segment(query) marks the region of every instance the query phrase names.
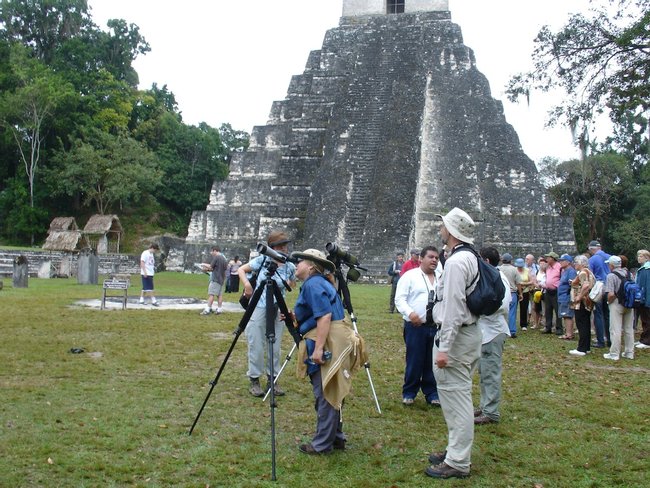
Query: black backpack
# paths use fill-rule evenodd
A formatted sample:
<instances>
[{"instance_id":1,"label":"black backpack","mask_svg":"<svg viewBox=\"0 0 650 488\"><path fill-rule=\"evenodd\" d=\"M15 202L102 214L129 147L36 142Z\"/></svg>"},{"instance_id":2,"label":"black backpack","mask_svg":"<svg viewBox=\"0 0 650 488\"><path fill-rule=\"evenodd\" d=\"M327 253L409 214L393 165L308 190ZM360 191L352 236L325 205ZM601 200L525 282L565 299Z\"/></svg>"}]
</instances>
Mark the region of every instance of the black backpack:
<instances>
[{"instance_id":1,"label":"black backpack","mask_svg":"<svg viewBox=\"0 0 650 488\"><path fill-rule=\"evenodd\" d=\"M475 315L491 315L497 311L501 306L506 293L506 289L498 269L483 260L477 252L472 248L468 246L462 246L456 250L466 250L472 252L478 260L478 273L466 289L469 289L477 281L476 287L466 298L466 302L471 313Z\"/></svg>"}]
</instances>

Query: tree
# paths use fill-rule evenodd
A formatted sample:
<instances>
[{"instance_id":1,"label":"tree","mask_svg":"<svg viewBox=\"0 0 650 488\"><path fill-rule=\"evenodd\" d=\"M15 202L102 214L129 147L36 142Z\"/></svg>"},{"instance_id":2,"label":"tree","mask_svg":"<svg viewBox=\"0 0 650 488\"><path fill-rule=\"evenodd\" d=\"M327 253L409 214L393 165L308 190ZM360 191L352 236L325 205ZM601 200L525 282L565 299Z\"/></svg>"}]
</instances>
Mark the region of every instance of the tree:
<instances>
[{"instance_id":1,"label":"tree","mask_svg":"<svg viewBox=\"0 0 650 488\"><path fill-rule=\"evenodd\" d=\"M527 73L517 75L511 79L507 91L510 100L514 101L523 96L529 98L535 90L547 91L560 88L566 95L566 99L551 112L550 124L563 123L571 128L581 149L586 152L589 145L589 130L598 115L607 111L615 126L628 126L618 134L624 136L625 140L613 138L609 141L621 147L632 148L641 164L647 162L648 119L650 104L650 0L600 0L602 7L593 9L589 18L581 14L573 15L562 29L555 33L547 26L540 31L535 40L536 46L533 53L534 69Z\"/></svg>"},{"instance_id":2,"label":"tree","mask_svg":"<svg viewBox=\"0 0 650 488\"><path fill-rule=\"evenodd\" d=\"M623 216L630 197L634 190L634 181L629 167L625 158L614 153L603 153L580 160L573 160L560 163L551 159L545 159L546 167L541 169L543 174L554 175L552 186L548 189L561 215L574 217L574 227L576 231L576 237L579 242L585 242L596 238L606 240L609 225L615 218Z\"/></svg>"},{"instance_id":3,"label":"tree","mask_svg":"<svg viewBox=\"0 0 650 488\"><path fill-rule=\"evenodd\" d=\"M156 198L188 220L192 211L206 207L214 179L224 179L228 171L225 163L226 153L219 136L219 131L202 122L198 127L184 125L175 114L164 112L155 123L153 120L142 126L137 133L160 158L161 169L166 173L163 183L156 193Z\"/></svg>"},{"instance_id":4,"label":"tree","mask_svg":"<svg viewBox=\"0 0 650 488\"><path fill-rule=\"evenodd\" d=\"M41 234L46 228L48 221L48 211L41 207L33 207L29 205L29 192L23 178L10 178L5 183L5 187L0 193L0 235L8 240L9 242L18 244L30 239L33 245L35 235Z\"/></svg>"},{"instance_id":5,"label":"tree","mask_svg":"<svg viewBox=\"0 0 650 488\"><path fill-rule=\"evenodd\" d=\"M10 43L17 42L32 49L36 58L47 64L51 62L57 49L66 41L76 36L91 24L88 12L88 0L2 0L0 7L0 38Z\"/></svg>"},{"instance_id":6,"label":"tree","mask_svg":"<svg viewBox=\"0 0 650 488\"><path fill-rule=\"evenodd\" d=\"M11 133L19 151L29 183L30 206L34 208L34 189L36 173L41 158L42 146L48 120L54 115L57 108L66 98L72 96L72 87L41 63L29 57L22 46L14 45L11 52L12 66L19 85L12 91L6 91L0 95L0 121Z\"/></svg>"},{"instance_id":7,"label":"tree","mask_svg":"<svg viewBox=\"0 0 650 488\"><path fill-rule=\"evenodd\" d=\"M250 135L244 131L234 130L230 124L225 123L220 126L219 131L220 138L227 154L226 162L229 164L233 153L239 152L243 152L248 148L250 141Z\"/></svg>"},{"instance_id":8,"label":"tree","mask_svg":"<svg viewBox=\"0 0 650 488\"><path fill-rule=\"evenodd\" d=\"M158 162L156 156L140 143L129 137L114 136L101 131L94 131L89 141L76 140L71 150L60 154L57 159L57 167L50 172L49 179L57 181L55 193L71 195L79 193L85 206L94 204L98 213L103 214L109 212L115 203L119 202L121 206L128 204L137 204L142 197L150 195L161 182L162 173L158 168Z\"/></svg>"}]
</instances>

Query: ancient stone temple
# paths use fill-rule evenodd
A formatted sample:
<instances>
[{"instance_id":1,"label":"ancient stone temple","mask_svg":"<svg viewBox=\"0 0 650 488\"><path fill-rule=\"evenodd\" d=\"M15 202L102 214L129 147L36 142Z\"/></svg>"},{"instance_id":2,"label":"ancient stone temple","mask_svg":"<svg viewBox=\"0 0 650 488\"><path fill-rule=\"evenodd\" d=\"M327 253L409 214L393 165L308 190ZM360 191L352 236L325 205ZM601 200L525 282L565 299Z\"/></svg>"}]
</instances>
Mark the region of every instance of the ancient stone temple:
<instances>
[{"instance_id":1,"label":"ancient stone temple","mask_svg":"<svg viewBox=\"0 0 650 488\"><path fill-rule=\"evenodd\" d=\"M193 214L186 243L197 247L218 243L228 254L245 256L273 228L286 228L297 239L294 248L323 248L327 242L335 242L379 274L394 253L415 246L440 245L436 215L457 206L465 209L479 224L477 245L492 244L517 256L527 252L570 251L575 249L572 220L558 216L540 184L534 163L525 155L513 127L506 122L501 103L492 97L487 79L476 68L473 51L464 45L460 27L452 22L447 0L344 0L340 25L326 33L321 50L311 52L303 74L292 77L286 98L273 103L267 125L253 128L249 150L233 159L227 181L215 183L207 209Z\"/></svg>"}]
</instances>

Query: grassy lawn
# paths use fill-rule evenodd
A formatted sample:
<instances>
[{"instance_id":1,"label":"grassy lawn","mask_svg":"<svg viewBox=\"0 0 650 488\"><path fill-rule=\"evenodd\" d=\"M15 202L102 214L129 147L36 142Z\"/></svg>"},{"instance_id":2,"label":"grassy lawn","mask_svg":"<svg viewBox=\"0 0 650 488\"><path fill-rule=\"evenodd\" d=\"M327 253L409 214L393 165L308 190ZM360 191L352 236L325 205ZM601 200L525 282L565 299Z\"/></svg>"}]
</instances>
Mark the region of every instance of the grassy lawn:
<instances>
[{"instance_id":1,"label":"grassy lawn","mask_svg":"<svg viewBox=\"0 0 650 488\"><path fill-rule=\"evenodd\" d=\"M71 307L76 299L101 297L101 286L79 286L74 279L30 280L28 289L13 289L9 278L0 294L0 487L197 486L417 487L435 485L478 487L650 487L650 416L650 351L638 351L636 360L605 361L599 351L583 359L566 354L575 344L530 330L507 342L504 357L504 394L501 423L477 427L469 480L435 481L423 475L428 452L445 448L446 429L441 410L426 406L420 395L411 408L400 404L404 354L400 316L387 313L389 286L351 285L351 291L360 330L370 348L371 372L383 413L376 412L365 371L360 371L343 413L349 450L318 458L299 454L296 445L309 439L315 423L310 382L295 378L295 357L280 381L288 395L279 399L275 413L277 445L277 482L271 482L270 407L247 393L245 336L241 336L219 382L192 436L186 435L231 342L241 314L201 317L198 310L99 310ZM155 276L158 295L206 298L206 276L164 273ZM290 350L290 336L283 334L283 354ZM72 347L85 348L84 354L70 354ZM139 293L136 279L130 294Z\"/></svg>"}]
</instances>

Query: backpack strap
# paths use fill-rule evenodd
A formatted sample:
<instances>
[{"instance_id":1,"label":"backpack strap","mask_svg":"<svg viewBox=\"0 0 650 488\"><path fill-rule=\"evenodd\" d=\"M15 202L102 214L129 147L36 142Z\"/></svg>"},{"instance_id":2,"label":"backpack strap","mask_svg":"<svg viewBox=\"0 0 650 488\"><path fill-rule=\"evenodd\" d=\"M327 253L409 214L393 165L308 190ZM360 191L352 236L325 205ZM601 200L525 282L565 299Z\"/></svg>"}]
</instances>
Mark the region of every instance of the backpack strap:
<instances>
[{"instance_id":1,"label":"backpack strap","mask_svg":"<svg viewBox=\"0 0 650 488\"><path fill-rule=\"evenodd\" d=\"M458 251L464 250L469 251L474 254L477 259L477 273L474 278L466 288L466 291L473 286L478 280L480 276L480 266L478 266L478 262L481 258L477 252L474 248L466 244L462 244L456 247L452 252L452 254Z\"/></svg>"}]
</instances>

